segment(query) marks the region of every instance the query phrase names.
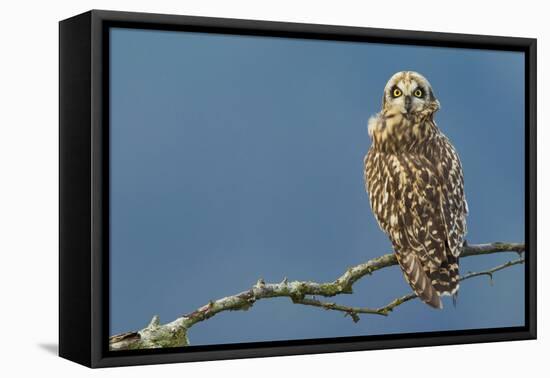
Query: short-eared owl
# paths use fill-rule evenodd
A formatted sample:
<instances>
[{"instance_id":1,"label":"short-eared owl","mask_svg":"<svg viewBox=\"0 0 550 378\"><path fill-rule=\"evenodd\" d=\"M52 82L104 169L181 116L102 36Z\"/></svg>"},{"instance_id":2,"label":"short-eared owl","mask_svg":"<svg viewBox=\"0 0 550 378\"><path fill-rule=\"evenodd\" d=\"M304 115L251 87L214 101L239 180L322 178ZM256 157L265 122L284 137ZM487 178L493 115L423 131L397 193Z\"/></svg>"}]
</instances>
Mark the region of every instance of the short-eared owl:
<instances>
[{"instance_id":1,"label":"short-eared owl","mask_svg":"<svg viewBox=\"0 0 550 378\"><path fill-rule=\"evenodd\" d=\"M465 218L467 213L462 167L457 153L448 139L438 128L433 119L434 114L440 106L427 79L415 72L403 71L392 76L385 86L381 112L369 118L368 131L373 143L364 159L365 167L364 174L371 207L380 226L391 240L397 259L407 281L419 298L432 307L442 308L441 295L454 295L458 289L458 261L464 241L466 230Z\"/></svg>"}]
</instances>

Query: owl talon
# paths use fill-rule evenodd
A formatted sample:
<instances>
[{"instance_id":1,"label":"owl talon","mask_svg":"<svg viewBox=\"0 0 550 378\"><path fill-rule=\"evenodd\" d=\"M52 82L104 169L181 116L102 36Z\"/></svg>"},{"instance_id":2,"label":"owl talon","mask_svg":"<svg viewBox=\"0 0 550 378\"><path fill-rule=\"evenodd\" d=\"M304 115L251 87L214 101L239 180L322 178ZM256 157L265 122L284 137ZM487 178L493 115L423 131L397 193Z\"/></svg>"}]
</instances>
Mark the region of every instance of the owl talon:
<instances>
[{"instance_id":1,"label":"owl talon","mask_svg":"<svg viewBox=\"0 0 550 378\"><path fill-rule=\"evenodd\" d=\"M456 292L452 295L452 299L453 307L455 308L457 307L458 291Z\"/></svg>"}]
</instances>

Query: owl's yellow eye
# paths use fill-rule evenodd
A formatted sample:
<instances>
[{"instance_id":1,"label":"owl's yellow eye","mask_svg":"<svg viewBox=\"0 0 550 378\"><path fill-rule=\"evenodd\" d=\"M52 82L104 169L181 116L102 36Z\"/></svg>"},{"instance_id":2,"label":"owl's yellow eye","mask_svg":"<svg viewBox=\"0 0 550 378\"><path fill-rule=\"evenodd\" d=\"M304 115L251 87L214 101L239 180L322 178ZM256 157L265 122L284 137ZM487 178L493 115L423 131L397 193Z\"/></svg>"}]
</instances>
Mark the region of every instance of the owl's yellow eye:
<instances>
[{"instance_id":1,"label":"owl's yellow eye","mask_svg":"<svg viewBox=\"0 0 550 378\"><path fill-rule=\"evenodd\" d=\"M416 89L414 92L414 96L419 98L423 96L423 91L420 89Z\"/></svg>"},{"instance_id":2,"label":"owl's yellow eye","mask_svg":"<svg viewBox=\"0 0 550 378\"><path fill-rule=\"evenodd\" d=\"M402 91L400 89L396 88L392 91L393 97L400 97L402 95Z\"/></svg>"}]
</instances>

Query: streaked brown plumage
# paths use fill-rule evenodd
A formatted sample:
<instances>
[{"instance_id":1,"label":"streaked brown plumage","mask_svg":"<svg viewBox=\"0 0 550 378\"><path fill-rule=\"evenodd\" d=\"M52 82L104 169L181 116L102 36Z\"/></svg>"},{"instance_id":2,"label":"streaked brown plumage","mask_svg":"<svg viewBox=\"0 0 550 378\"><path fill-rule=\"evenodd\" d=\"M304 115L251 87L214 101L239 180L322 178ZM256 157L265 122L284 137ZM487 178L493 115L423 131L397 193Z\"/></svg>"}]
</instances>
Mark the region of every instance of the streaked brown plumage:
<instances>
[{"instance_id":1,"label":"streaked brown plumage","mask_svg":"<svg viewBox=\"0 0 550 378\"><path fill-rule=\"evenodd\" d=\"M433 115L440 107L428 81L420 74L410 71L396 73L388 82L384 92L382 111L369 119L369 134L373 142L365 158L365 182L372 210L381 228L390 238L398 261L407 281L419 298L432 307L442 308L441 295L454 295L458 289L458 258L462 248L466 231L467 204L465 199L462 167L457 153L448 139L438 128L433 119Z\"/></svg>"}]
</instances>

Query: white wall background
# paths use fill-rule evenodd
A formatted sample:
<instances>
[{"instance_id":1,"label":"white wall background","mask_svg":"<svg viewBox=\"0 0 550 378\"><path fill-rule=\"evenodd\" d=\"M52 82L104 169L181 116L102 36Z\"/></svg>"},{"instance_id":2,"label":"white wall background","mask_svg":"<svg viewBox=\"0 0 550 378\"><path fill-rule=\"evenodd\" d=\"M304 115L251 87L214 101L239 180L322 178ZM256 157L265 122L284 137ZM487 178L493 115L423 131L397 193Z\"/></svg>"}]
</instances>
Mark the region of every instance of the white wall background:
<instances>
[{"instance_id":1,"label":"white wall background","mask_svg":"<svg viewBox=\"0 0 550 378\"><path fill-rule=\"evenodd\" d=\"M535 374L547 367L549 329L543 316L548 312L548 302L542 299L550 282L544 276L547 263L545 248L550 242L546 229L549 223L544 215L550 211L550 203L545 195L550 179L544 165L550 162L550 151L546 146L550 139L544 105L549 102L543 92L550 83L547 71L550 33L544 1L527 0L490 2L463 0L459 2L395 0L389 1L318 1L279 0L259 1L187 0L35 1L4 1L1 6L0 39L0 293L0 376L15 377L36 374L62 376L122 376L143 377L155 375L206 376L210 375L280 377L304 374L311 376L420 376L437 374L446 377L463 377L483 375L506 377ZM469 345L255 359L94 370L86 369L56 356L57 340L58 154L58 21L93 8L222 17L436 31L532 37L538 38L539 169L538 174L539 209L539 341Z\"/></svg>"}]
</instances>

